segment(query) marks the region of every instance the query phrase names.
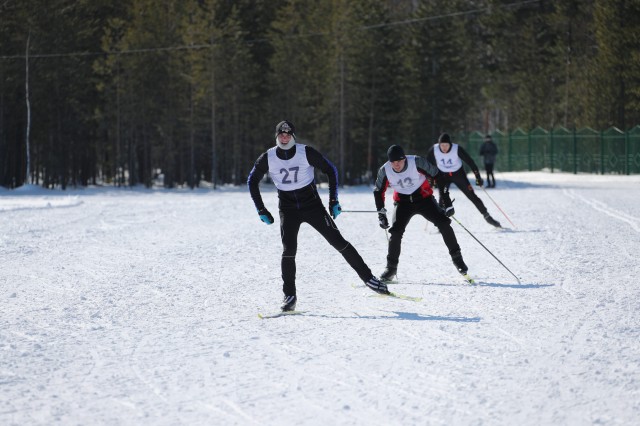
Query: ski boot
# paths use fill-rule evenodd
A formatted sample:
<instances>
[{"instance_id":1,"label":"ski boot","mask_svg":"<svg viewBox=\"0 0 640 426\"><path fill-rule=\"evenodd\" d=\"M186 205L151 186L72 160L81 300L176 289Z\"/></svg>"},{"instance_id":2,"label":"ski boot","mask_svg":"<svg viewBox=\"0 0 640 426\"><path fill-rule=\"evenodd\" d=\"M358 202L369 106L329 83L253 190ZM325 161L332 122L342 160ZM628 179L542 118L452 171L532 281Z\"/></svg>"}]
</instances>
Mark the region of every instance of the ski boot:
<instances>
[{"instance_id":1,"label":"ski boot","mask_svg":"<svg viewBox=\"0 0 640 426\"><path fill-rule=\"evenodd\" d=\"M452 256L452 260L454 264L458 270L460 274L465 275L467 274L468 269L462 257L461 253L458 252L458 253Z\"/></svg>"},{"instance_id":2,"label":"ski boot","mask_svg":"<svg viewBox=\"0 0 640 426\"><path fill-rule=\"evenodd\" d=\"M281 307L282 312L293 311L294 311L296 306L297 301L297 297L296 295L290 296L286 296L285 294Z\"/></svg>"},{"instance_id":3,"label":"ski boot","mask_svg":"<svg viewBox=\"0 0 640 426\"><path fill-rule=\"evenodd\" d=\"M374 276L372 276L369 280L365 282L365 285L377 293L382 294L388 295L389 291L386 284Z\"/></svg>"},{"instance_id":4,"label":"ski boot","mask_svg":"<svg viewBox=\"0 0 640 426\"><path fill-rule=\"evenodd\" d=\"M380 281L384 283L393 281L396 276L397 272L397 268L387 266L384 271L380 276Z\"/></svg>"},{"instance_id":5,"label":"ski boot","mask_svg":"<svg viewBox=\"0 0 640 426\"><path fill-rule=\"evenodd\" d=\"M464 279L466 281L471 284L474 284L475 282L468 274L468 269L464 261L460 252L455 253L457 254L452 255L452 260L457 269Z\"/></svg>"},{"instance_id":6,"label":"ski boot","mask_svg":"<svg viewBox=\"0 0 640 426\"><path fill-rule=\"evenodd\" d=\"M487 214L484 214L484 217L487 222L493 226L499 228L501 227L500 223L491 217L489 213L485 213Z\"/></svg>"}]
</instances>

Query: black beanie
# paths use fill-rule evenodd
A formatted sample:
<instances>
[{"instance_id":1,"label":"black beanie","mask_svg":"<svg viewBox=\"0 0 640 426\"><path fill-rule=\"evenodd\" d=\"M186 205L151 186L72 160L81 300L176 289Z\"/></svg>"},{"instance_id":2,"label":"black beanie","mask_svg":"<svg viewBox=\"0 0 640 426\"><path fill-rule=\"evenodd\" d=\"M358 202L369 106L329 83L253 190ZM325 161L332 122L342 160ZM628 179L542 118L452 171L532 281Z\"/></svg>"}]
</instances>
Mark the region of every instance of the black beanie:
<instances>
[{"instance_id":1,"label":"black beanie","mask_svg":"<svg viewBox=\"0 0 640 426\"><path fill-rule=\"evenodd\" d=\"M276 138L280 133L287 133L295 137L295 126L290 122L286 120L284 120L277 124L275 134Z\"/></svg>"},{"instance_id":2,"label":"black beanie","mask_svg":"<svg viewBox=\"0 0 640 426\"><path fill-rule=\"evenodd\" d=\"M451 144L452 143L451 140L450 135L447 133L443 133L439 136L438 143L447 143Z\"/></svg>"},{"instance_id":3,"label":"black beanie","mask_svg":"<svg viewBox=\"0 0 640 426\"><path fill-rule=\"evenodd\" d=\"M403 149L398 145L393 145L388 149L387 153L389 161L398 161L406 158Z\"/></svg>"}]
</instances>

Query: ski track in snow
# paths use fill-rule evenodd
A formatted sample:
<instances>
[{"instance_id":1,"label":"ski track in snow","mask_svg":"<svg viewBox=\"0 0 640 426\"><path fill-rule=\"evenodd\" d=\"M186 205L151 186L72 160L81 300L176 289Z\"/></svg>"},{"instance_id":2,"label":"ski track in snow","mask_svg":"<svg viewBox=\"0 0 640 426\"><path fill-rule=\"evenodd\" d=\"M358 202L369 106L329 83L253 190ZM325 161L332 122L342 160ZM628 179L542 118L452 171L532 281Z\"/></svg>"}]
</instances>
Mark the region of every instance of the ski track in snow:
<instances>
[{"instance_id":1,"label":"ski track in snow","mask_svg":"<svg viewBox=\"0 0 640 426\"><path fill-rule=\"evenodd\" d=\"M371 296L370 290L350 286L360 281L341 256L308 226L301 227L297 257L298 305L306 314L261 321L256 314L277 311L281 297L279 226L260 223L246 188L186 191L93 189L63 192L47 191L0 192L0 249L3 261L0 279L0 425L98 424L353 425L532 425L635 424L640 416L640 290L635 280L640 233L639 177L520 173L502 173L490 195L518 227L501 231L491 228L458 189L452 189L458 220L522 280L520 284L458 225L452 224L476 285L467 285L457 274L437 230L416 216L404 235L398 283L391 290L424 298L420 303ZM344 213L335 222L377 275L385 268L386 240L375 215ZM374 201L370 187L341 189L342 208L371 210ZM271 213L277 213L277 195L271 186L264 186L262 195ZM494 218L509 225L491 200L478 191ZM320 190L326 205L327 190Z\"/></svg>"},{"instance_id":2,"label":"ski track in snow","mask_svg":"<svg viewBox=\"0 0 640 426\"><path fill-rule=\"evenodd\" d=\"M576 194L575 190L570 190L564 189L563 193L573 199L575 199L588 205L598 211L629 224L635 232L640 232L640 218L629 215L624 212L621 212L608 206L602 201L591 199L581 195Z\"/></svg>"}]
</instances>

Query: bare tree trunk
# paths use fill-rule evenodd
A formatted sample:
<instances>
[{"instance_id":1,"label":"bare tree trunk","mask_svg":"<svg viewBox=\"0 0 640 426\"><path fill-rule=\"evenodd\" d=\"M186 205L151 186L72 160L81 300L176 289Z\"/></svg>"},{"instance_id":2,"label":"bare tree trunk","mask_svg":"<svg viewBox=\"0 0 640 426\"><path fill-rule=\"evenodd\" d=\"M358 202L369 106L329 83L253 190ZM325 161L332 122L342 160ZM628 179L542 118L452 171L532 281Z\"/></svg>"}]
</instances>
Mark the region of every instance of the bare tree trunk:
<instances>
[{"instance_id":1,"label":"bare tree trunk","mask_svg":"<svg viewBox=\"0 0 640 426\"><path fill-rule=\"evenodd\" d=\"M5 143L4 130L4 83L4 75L3 68L4 67L0 66L0 153ZM3 156L6 157L0 161L0 187L5 183L3 178L6 168L8 161L7 156Z\"/></svg>"},{"instance_id":2,"label":"bare tree trunk","mask_svg":"<svg viewBox=\"0 0 640 426\"><path fill-rule=\"evenodd\" d=\"M371 88L370 97L371 95L369 118L368 134L367 149L367 170L366 172L368 181L375 179L373 173L374 169L373 162L373 138L374 118L375 101L376 97L375 93L376 89L375 84L375 72L372 72L371 81ZM372 66L372 71L374 68Z\"/></svg>"},{"instance_id":3,"label":"bare tree trunk","mask_svg":"<svg viewBox=\"0 0 640 426\"><path fill-rule=\"evenodd\" d=\"M26 179L25 183L29 185L31 181L30 170L31 167L30 162L30 137L31 115L30 103L29 94L29 54L30 34L30 30L27 39L26 47L25 62L25 94L27 113L26 141Z\"/></svg>"},{"instance_id":4,"label":"bare tree trunk","mask_svg":"<svg viewBox=\"0 0 640 426\"><path fill-rule=\"evenodd\" d=\"M345 175L345 160L344 162L345 154L345 129L344 120L345 110L344 77L344 57L341 53L340 60L340 108L339 151L339 162L340 174L342 179L339 180L341 187L344 183Z\"/></svg>"},{"instance_id":5,"label":"bare tree trunk","mask_svg":"<svg viewBox=\"0 0 640 426\"><path fill-rule=\"evenodd\" d=\"M211 71L211 156L212 164L211 177L211 181L213 186L213 190L217 188L217 156L216 119L216 104L215 81L215 64L212 59ZM212 57L213 59L213 51L212 53ZM213 46L213 39L212 44Z\"/></svg>"},{"instance_id":6,"label":"bare tree trunk","mask_svg":"<svg viewBox=\"0 0 640 426\"><path fill-rule=\"evenodd\" d=\"M189 98L190 107L190 131L189 135L190 141L190 156L189 175L188 180L190 189L194 189L197 184L195 162L195 145L194 112L194 86L193 82L190 82L190 100Z\"/></svg>"},{"instance_id":7,"label":"bare tree trunk","mask_svg":"<svg viewBox=\"0 0 640 426\"><path fill-rule=\"evenodd\" d=\"M120 87L121 83L120 70L120 57L118 54L116 65L116 135L116 145L115 174L114 172L116 186L120 187L124 180L124 176L120 176L122 162L121 153L121 116Z\"/></svg>"},{"instance_id":8,"label":"bare tree trunk","mask_svg":"<svg viewBox=\"0 0 640 426\"><path fill-rule=\"evenodd\" d=\"M241 180L239 174L241 160L240 156L241 152L240 147L240 142L241 132L235 130L232 132L233 136L233 143L232 174L231 179L234 185L239 185ZM232 117L233 129L239 129L240 114L239 109L240 109L239 92L238 84L234 84L232 98Z\"/></svg>"}]
</instances>

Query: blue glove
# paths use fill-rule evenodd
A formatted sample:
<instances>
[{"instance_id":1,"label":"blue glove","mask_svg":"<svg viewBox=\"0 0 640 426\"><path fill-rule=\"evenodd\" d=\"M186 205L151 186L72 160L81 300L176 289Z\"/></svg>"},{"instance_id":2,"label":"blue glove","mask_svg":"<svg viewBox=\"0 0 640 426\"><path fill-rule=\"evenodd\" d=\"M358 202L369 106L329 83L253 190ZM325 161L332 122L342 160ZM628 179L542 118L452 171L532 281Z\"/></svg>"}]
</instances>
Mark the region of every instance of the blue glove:
<instances>
[{"instance_id":1,"label":"blue glove","mask_svg":"<svg viewBox=\"0 0 640 426\"><path fill-rule=\"evenodd\" d=\"M340 214L342 210L338 200L330 200L329 205L329 211L333 219L336 219L339 214Z\"/></svg>"},{"instance_id":2,"label":"blue glove","mask_svg":"<svg viewBox=\"0 0 640 426\"><path fill-rule=\"evenodd\" d=\"M274 219L270 212L265 208L263 208L258 210L258 213L261 220L262 221L268 225L269 225L274 223Z\"/></svg>"}]
</instances>

